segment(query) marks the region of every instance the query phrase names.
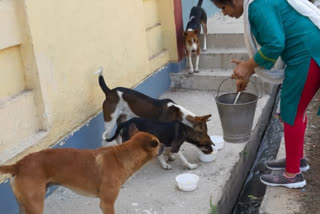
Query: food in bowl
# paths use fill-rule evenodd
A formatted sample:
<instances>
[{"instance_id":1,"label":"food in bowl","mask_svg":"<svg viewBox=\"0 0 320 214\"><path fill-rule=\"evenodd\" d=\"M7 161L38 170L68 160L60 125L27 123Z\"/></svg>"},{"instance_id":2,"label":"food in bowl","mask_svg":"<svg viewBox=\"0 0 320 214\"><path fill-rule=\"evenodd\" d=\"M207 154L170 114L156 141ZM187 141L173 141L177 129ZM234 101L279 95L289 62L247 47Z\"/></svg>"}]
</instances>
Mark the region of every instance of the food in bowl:
<instances>
[{"instance_id":1,"label":"food in bowl","mask_svg":"<svg viewBox=\"0 0 320 214\"><path fill-rule=\"evenodd\" d=\"M185 174L181 174L176 177L176 180L178 188L183 191L194 191L197 187L198 182L200 177L194 174L188 173L183 173Z\"/></svg>"},{"instance_id":2,"label":"food in bowl","mask_svg":"<svg viewBox=\"0 0 320 214\"><path fill-rule=\"evenodd\" d=\"M212 145L213 150L212 152L208 154L204 154L204 153L200 151L199 156L200 161L205 162L211 162L215 160L216 159L216 155L218 150L213 146Z\"/></svg>"}]
</instances>

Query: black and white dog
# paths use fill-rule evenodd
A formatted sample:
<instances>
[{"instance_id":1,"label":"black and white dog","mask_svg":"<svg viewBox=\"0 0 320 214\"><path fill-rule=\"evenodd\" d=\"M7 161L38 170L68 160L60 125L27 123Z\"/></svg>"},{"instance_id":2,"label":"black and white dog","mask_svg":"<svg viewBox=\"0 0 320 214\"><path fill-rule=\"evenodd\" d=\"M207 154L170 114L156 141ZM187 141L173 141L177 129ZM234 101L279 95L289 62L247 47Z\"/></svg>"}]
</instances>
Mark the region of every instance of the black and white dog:
<instances>
[{"instance_id":1,"label":"black and white dog","mask_svg":"<svg viewBox=\"0 0 320 214\"><path fill-rule=\"evenodd\" d=\"M157 137L161 143L165 145L165 152L168 156L168 160L174 160L174 156L170 153L177 153L185 165L190 169L194 169L198 167L198 165L189 163L187 160L179 150L182 144L186 141L194 145L200 149L203 153L208 154L213 151L212 146L214 144L207 133L194 130L193 128L181 122L176 120L172 121L161 121L135 117L125 122L120 124L117 128L114 136L109 139L105 139L109 142L112 141L118 137L119 133L122 137L122 142L123 142L129 139L129 128L131 124L134 124L139 131L143 131L152 134ZM167 169L171 169L171 167L165 160L163 152L158 158L161 164L162 168Z\"/></svg>"},{"instance_id":2,"label":"black and white dog","mask_svg":"<svg viewBox=\"0 0 320 214\"><path fill-rule=\"evenodd\" d=\"M201 25L203 30L204 35L203 44L203 51L207 50L206 39L207 41L207 15L204 9L201 7L203 0L199 0L198 5L192 8L190 13L189 20L186 27L186 31L184 31L184 35L185 45L186 55L188 56L190 69L190 73L197 72L199 72L199 65L200 47L200 43L199 41L200 37ZM196 59L195 70L193 67L192 59L191 57L192 53L196 53Z\"/></svg>"}]
</instances>

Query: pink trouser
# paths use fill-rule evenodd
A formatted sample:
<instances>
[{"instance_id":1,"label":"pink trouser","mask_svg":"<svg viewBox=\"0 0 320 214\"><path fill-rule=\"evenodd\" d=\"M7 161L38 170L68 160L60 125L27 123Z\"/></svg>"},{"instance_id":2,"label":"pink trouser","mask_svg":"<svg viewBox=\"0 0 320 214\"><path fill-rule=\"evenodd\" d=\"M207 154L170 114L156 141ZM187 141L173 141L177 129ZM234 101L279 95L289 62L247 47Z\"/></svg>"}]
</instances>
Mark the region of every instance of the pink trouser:
<instances>
[{"instance_id":1,"label":"pink trouser","mask_svg":"<svg viewBox=\"0 0 320 214\"><path fill-rule=\"evenodd\" d=\"M308 105L317 91L320 87L320 67L312 58L311 61L307 78L299 103L295 120L294 125L292 126L284 122L284 134L286 154L286 171L289 173L300 173L300 161L303 157L303 151L304 139L307 122L307 117L305 113Z\"/></svg>"}]
</instances>

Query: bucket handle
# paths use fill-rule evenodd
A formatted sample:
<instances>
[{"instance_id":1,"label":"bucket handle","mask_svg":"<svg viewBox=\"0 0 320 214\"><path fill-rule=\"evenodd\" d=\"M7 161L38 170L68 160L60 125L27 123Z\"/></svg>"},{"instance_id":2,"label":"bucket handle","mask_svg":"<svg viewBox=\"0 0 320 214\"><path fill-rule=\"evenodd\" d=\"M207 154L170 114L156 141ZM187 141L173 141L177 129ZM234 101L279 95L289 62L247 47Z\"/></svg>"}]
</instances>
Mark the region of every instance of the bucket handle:
<instances>
[{"instance_id":1,"label":"bucket handle","mask_svg":"<svg viewBox=\"0 0 320 214\"><path fill-rule=\"evenodd\" d=\"M229 79L232 79L232 77L229 77L225 79L219 84L217 91L216 97L218 97L220 90L220 88L225 81ZM260 98L262 97L259 97L258 90L256 85L253 81L249 80L249 82L251 82L253 84L256 91L256 95L259 99Z\"/></svg>"}]
</instances>

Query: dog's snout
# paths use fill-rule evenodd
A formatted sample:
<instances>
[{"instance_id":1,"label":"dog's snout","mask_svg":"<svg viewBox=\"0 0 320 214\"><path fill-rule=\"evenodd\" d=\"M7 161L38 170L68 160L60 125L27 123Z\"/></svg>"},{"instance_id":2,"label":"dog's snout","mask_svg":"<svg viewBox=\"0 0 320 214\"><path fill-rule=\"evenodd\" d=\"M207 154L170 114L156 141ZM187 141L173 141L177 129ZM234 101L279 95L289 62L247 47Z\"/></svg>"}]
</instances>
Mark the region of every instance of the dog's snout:
<instances>
[{"instance_id":1,"label":"dog's snout","mask_svg":"<svg viewBox=\"0 0 320 214\"><path fill-rule=\"evenodd\" d=\"M207 145L203 147L201 147L201 151L205 154L209 154L214 151L213 150L213 149L211 145Z\"/></svg>"}]
</instances>

